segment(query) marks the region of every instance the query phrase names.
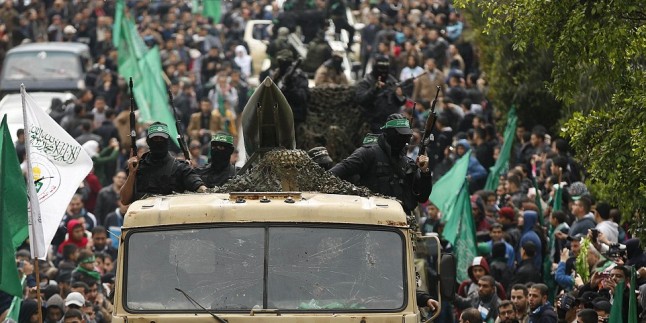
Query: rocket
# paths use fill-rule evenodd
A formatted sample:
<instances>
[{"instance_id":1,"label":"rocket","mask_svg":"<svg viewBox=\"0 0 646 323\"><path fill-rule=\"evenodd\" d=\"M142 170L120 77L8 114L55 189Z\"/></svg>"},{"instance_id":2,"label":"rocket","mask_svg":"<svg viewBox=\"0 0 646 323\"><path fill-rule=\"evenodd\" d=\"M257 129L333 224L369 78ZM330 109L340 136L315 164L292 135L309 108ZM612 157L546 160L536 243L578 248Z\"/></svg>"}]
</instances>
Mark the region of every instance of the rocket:
<instances>
[{"instance_id":1,"label":"rocket","mask_svg":"<svg viewBox=\"0 0 646 323\"><path fill-rule=\"evenodd\" d=\"M266 77L262 83L257 87L245 106L241 117L245 149L248 156L252 155L256 152L266 151L275 148L295 149L295 135L293 114L290 106L283 94L270 77Z\"/></svg>"}]
</instances>

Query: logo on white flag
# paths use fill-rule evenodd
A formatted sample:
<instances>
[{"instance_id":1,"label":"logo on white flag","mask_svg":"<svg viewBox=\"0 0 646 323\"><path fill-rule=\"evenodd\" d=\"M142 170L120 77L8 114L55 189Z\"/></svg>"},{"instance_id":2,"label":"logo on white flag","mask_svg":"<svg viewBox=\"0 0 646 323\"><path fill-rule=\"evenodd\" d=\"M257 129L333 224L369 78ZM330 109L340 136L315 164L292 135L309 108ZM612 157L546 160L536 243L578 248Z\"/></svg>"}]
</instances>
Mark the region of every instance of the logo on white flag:
<instances>
[{"instance_id":1,"label":"logo on white flag","mask_svg":"<svg viewBox=\"0 0 646 323\"><path fill-rule=\"evenodd\" d=\"M60 173L57 167L44 155L38 152L31 152L31 164L33 172L33 179L38 196L39 203L41 203L57 192L60 187L61 181Z\"/></svg>"}]
</instances>

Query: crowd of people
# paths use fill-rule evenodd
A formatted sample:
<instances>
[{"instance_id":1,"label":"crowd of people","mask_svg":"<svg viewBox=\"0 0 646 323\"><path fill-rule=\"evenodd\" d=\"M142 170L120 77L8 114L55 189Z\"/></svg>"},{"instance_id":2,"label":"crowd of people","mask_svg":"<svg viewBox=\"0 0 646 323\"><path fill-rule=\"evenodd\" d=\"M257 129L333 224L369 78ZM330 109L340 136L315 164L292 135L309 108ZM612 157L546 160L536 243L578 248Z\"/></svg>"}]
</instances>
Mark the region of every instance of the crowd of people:
<instances>
[{"instance_id":1,"label":"crowd of people","mask_svg":"<svg viewBox=\"0 0 646 323\"><path fill-rule=\"evenodd\" d=\"M274 19L276 26L272 33L268 53L272 65L265 75L289 76L281 87L293 110L296 125L307 121L308 78L314 78L317 86L349 84L340 69L341 54L333 52L322 40L321 31L329 22L349 32L348 52L352 50L353 32L361 38L359 57L361 67L356 85L356 100L363 108L371 133L353 155L335 165L321 146L310 151L312 158L334 174L384 194L400 198L406 210L417 214L421 233L442 233L444 224L439 209L426 200L434 183L471 149L468 172L472 211L480 253L468 269L470 280L461 283L455 303L444 302L439 322L454 322L458 317L464 322L602 322L610 313L618 285L624 284L623 321L628 317L628 296L640 288L629 284L632 267L637 271L638 285L646 280L646 258L638 239L631 239L618 208L597 200L584 184L585 172L569 151L567 141L550 135L545 127L528 123L517 126L509 169L495 191L484 190L487 174L501 154L502 139L495 126L496 114L487 97L486 75L479 70L475 46L464 40L465 20L448 0L313 1L287 0L281 9L275 1L223 1L221 23L192 10L193 1L154 2L125 1L146 46L158 46L190 154L190 163L184 163L180 149L170 144L167 124L138 125L137 157L131 157L128 116L130 103L125 79L118 74L117 51L111 42L116 3L109 1L5 1L0 8L0 57L9 49L26 42L65 41L88 43L95 63L87 73L86 86L71 102L52 102L51 116L85 148L95 165L70 202L53 242L49 260L40 262L40 273L35 273L27 242L16 254L17 264L25 280L25 294L19 322L33 322L36 311L35 274L40 276L45 322L110 322L116 256L115 229L121 226L129 203L147 194L167 194L176 191L204 191L207 187L220 186L235 175L240 117L252 90L247 83L256 74L243 35L247 20ZM285 38L299 27L311 52L298 70L291 67L298 52ZM418 145L439 86L433 141ZM342 14L347 7L365 27L355 31ZM19 131L16 146L20 161L24 164L24 131ZM9 307L11 296L0 292L0 320ZM302 26L290 19L304 11L306 17L322 17ZM582 250L587 253L585 265L576 261ZM552 265L548 273L542 269L546 257ZM390 164L401 161L407 166L397 169ZM556 185L564 186L563 195L556 194ZM444 251L451 252L453 245L443 244Z\"/></svg>"}]
</instances>

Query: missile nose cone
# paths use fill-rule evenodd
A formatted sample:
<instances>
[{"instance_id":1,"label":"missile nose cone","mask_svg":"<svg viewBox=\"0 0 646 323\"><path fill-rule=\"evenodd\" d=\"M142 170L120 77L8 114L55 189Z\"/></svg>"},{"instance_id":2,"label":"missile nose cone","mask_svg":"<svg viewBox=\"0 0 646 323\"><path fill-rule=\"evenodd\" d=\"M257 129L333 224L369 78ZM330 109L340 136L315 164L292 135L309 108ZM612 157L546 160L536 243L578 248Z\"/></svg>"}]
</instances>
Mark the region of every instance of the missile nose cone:
<instances>
[{"instance_id":1,"label":"missile nose cone","mask_svg":"<svg viewBox=\"0 0 646 323\"><path fill-rule=\"evenodd\" d=\"M271 86L273 82L271 78L268 76L264 79L263 84L265 87L269 87Z\"/></svg>"}]
</instances>

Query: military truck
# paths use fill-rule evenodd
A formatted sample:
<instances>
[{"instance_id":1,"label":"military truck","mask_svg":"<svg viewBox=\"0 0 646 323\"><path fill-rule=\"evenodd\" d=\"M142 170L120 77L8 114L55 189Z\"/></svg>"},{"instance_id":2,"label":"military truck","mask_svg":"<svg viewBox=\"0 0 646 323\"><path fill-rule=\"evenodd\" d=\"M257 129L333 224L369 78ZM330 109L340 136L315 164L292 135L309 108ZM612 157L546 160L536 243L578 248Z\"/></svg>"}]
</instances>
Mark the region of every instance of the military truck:
<instances>
[{"instance_id":1,"label":"military truck","mask_svg":"<svg viewBox=\"0 0 646 323\"><path fill-rule=\"evenodd\" d=\"M148 197L129 205L121 230L114 296L113 322L270 322L419 322L423 318L415 300L418 288L427 289L427 284L418 285L415 263L415 225L397 200L379 195L335 177L312 161L305 151L295 149L292 109L273 81L267 77L251 97L242 115L243 148L251 156L240 174L222 186L207 193L177 194ZM449 300L455 293L455 262L450 255L440 256L438 236L432 236L418 242L418 250L426 250L424 258L435 264L430 272L439 276L429 279ZM426 269L419 276L426 276Z\"/></svg>"},{"instance_id":2,"label":"military truck","mask_svg":"<svg viewBox=\"0 0 646 323\"><path fill-rule=\"evenodd\" d=\"M132 203L125 217L120 241L114 300L113 322L248 322L252 321L277 322L420 322L421 314L416 303L417 282L414 261L413 234L401 205L392 199L306 192L243 192L224 194L183 194L152 197ZM448 290L454 290L454 286L442 286ZM430 238L437 244L437 236Z\"/></svg>"}]
</instances>

